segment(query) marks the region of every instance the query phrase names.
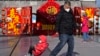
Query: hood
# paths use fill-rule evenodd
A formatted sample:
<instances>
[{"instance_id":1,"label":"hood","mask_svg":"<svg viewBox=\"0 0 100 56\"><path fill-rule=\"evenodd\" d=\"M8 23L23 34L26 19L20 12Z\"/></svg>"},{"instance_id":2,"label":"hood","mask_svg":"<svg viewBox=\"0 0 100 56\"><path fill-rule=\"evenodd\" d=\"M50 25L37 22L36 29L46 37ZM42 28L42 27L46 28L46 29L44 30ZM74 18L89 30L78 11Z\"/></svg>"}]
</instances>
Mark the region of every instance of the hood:
<instances>
[{"instance_id":1,"label":"hood","mask_svg":"<svg viewBox=\"0 0 100 56\"><path fill-rule=\"evenodd\" d=\"M40 35L39 38L41 42L47 42L47 39L45 35Z\"/></svg>"}]
</instances>

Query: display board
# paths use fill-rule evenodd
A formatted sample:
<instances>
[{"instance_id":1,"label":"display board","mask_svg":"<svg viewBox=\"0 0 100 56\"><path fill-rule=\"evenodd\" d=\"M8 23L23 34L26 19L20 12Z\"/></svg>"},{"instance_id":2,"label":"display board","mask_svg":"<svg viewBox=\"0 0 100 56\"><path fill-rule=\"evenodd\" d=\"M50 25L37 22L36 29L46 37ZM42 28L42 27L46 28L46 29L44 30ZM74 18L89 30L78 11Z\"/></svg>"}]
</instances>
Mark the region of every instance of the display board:
<instances>
[{"instance_id":1,"label":"display board","mask_svg":"<svg viewBox=\"0 0 100 56\"><path fill-rule=\"evenodd\" d=\"M31 26L32 22L30 21L32 21L31 17L32 11L31 12L31 7L30 6L28 7L19 7L21 8L13 7L6 7L2 9L2 22L3 20L2 25L2 33L5 35L19 35L25 33L25 32L29 34L30 32L31 34Z\"/></svg>"}]
</instances>

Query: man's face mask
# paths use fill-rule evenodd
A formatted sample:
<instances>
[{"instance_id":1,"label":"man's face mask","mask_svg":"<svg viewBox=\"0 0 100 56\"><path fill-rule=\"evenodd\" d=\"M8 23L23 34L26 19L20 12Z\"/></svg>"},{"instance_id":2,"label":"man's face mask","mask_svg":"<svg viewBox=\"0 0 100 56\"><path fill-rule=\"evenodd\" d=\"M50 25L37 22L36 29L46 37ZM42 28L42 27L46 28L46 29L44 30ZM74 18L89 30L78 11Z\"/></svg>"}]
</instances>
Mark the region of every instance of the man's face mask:
<instances>
[{"instance_id":1,"label":"man's face mask","mask_svg":"<svg viewBox=\"0 0 100 56\"><path fill-rule=\"evenodd\" d=\"M64 10L68 12L70 11L70 8L66 9Z\"/></svg>"}]
</instances>

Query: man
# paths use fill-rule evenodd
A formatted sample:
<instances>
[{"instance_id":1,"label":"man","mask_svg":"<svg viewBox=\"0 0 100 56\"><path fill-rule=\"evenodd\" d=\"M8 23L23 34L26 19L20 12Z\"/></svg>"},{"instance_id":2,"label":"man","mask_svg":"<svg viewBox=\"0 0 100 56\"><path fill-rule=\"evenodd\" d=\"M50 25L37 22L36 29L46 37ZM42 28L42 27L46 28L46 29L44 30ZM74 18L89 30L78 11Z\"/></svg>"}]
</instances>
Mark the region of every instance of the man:
<instances>
[{"instance_id":1,"label":"man","mask_svg":"<svg viewBox=\"0 0 100 56\"><path fill-rule=\"evenodd\" d=\"M72 56L74 47L74 39L72 35L73 35L73 30L75 29L76 25L74 17L72 10L70 6L71 6L71 3L68 1L67 0L64 4L64 6L61 6L61 9L57 16L56 21L56 29L57 33L55 34L59 34L59 39L60 41L51 53L50 56L57 56L57 55L64 46L67 42L68 44L68 50L66 54L66 56Z\"/></svg>"}]
</instances>

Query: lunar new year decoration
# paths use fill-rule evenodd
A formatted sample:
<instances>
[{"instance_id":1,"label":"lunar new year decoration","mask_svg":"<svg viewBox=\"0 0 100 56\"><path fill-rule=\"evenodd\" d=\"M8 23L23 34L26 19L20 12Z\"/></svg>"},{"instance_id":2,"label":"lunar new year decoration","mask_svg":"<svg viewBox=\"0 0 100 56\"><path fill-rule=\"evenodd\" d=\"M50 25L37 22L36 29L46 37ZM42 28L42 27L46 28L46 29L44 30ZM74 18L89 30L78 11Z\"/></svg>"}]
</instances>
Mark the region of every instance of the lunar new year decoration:
<instances>
[{"instance_id":1,"label":"lunar new year decoration","mask_svg":"<svg viewBox=\"0 0 100 56\"><path fill-rule=\"evenodd\" d=\"M27 7L19 7L21 8L15 7L9 7L3 8L2 13L2 22L3 20L2 25L3 25L2 28L2 33L5 35L18 35L23 34L23 31L25 28L24 24L28 24L29 26L27 28L28 34L32 33L31 32L31 23L32 25L31 20L32 22L31 17L31 13L32 15L31 9L33 9L29 6ZM6 26L6 27L5 28L5 26Z\"/></svg>"},{"instance_id":2,"label":"lunar new year decoration","mask_svg":"<svg viewBox=\"0 0 100 56\"><path fill-rule=\"evenodd\" d=\"M51 34L55 32L55 28L54 30L55 26L56 16L60 10L60 6L56 1L52 0L47 0L47 2L45 4L41 5L39 9L37 11L37 22L41 23L40 24L40 28L38 28L38 33L36 34L41 34L42 33L47 34ZM49 33L49 31L50 31L50 32Z\"/></svg>"},{"instance_id":3,"label":"lunar new year decoration","mask_svg":"<svg viewBox=\"0 0 100 56\"><path fill-rule=\"evenodd\" d=\"M85 8L84 6L84 9L80 7L75 7L74 10L74 15L79 17L80 18L76 18L77 23L80 25L79 29L80 35L81 33L81 24L83 20L82 16L85 12L87 15L87 16L89 19L88 26L89 24L89 32L90 34L94 34L94 19L96 8L87 7Z\"/></svg>"}]
</instances>

